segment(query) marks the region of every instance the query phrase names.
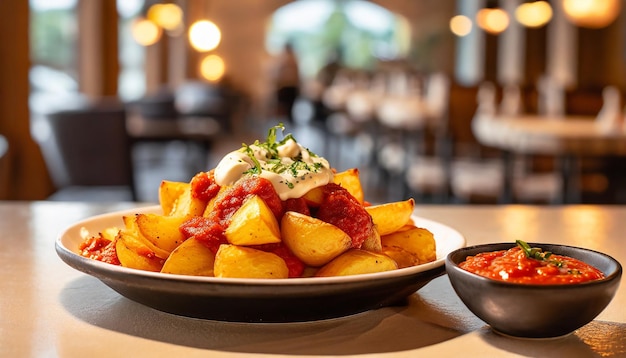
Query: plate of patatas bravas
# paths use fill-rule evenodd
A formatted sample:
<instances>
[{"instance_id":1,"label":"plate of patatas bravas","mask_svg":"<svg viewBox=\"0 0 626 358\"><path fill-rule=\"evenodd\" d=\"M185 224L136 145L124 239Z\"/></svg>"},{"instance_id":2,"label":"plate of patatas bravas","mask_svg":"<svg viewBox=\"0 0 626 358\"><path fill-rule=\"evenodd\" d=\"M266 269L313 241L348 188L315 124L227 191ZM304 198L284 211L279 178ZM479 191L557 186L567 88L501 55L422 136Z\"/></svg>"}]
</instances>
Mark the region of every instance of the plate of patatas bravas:
<instances>
[{"instance_id":1,"label":"plate of patatas bravas","mask_svg":"<svg viewBox=\"0 0 626 358\"><path fill-rule=\"evenodd\" d=\"M211 319L256 322L299 321L342 316L396 303L444 272L443 263L446 254L465 245L465 240L455 229L414 215L415 201L411 198L395 202L368 204L357 168L336 172L325 159L301 146L290 133L278 141L280 125L270 129L266 141L243 146L225 156L214 169L196 174L189 182L161 181L158 205L96 216L77 223L63 231L56 242L57 253L70 266L96 277L126 297L160 310L181 315Z\"/></svg>"}]
</instances>

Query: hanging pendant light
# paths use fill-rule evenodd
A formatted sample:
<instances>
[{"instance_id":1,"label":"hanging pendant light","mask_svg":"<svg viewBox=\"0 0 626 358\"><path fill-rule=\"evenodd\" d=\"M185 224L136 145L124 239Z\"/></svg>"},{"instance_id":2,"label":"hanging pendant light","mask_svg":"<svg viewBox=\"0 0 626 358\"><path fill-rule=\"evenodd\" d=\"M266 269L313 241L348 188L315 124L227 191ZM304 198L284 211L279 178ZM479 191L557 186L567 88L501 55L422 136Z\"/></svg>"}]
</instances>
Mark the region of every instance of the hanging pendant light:
<instances>
[{"instance_id":1,"label":"hanging pendant light","mask_svg":"<svg viewBox=\"0 0 626 358\"><path fill-rule=\"evenodd\" d=\"M515 17L518 22L523 25L530 28L538 28L547 24L551 19L553 15L552 7L550 5L547 1L540 0L538 1L520 4L516 9L515 13Z\"/></svg>"},{"instance_id":2,"label":"hanging pendant light","mask_svg":"<svg viewBox=\"0 0 626 358\"><path fill-rule=\"evenodd\" d=\"M206 52L215 49L219 44L221 40L221 32L218 26L214 23L208 20L201 20L196 22L190 27L188 35L189 36L189 40L193 48L201 52Z\"/></svg>"},{"instance_id":3,"label":"hanging pendant light","mask_svg":"<svg viewBox=\"0 0 626 358\"><path fill-rule=\"evenodd\" d=\"M620 12L621 8L621 0L563 0L563 7L565 14L569 21L578 26L595 29L603 28L611 24L616 19Z\"/></svg>"},{"instance_id":4,"label":"hanging pendant light","mask_svg":"<svg viewBox=\"0 0 626 358\"><path fill-rule=\"evenodd\" d=\"M509 16L507 12L499 8L484 8L479 10L476 16L477 25L482 29L488 33L496 35L501 33L506 30L509 25L510 21Z\"/></svg>"}]
</instances>

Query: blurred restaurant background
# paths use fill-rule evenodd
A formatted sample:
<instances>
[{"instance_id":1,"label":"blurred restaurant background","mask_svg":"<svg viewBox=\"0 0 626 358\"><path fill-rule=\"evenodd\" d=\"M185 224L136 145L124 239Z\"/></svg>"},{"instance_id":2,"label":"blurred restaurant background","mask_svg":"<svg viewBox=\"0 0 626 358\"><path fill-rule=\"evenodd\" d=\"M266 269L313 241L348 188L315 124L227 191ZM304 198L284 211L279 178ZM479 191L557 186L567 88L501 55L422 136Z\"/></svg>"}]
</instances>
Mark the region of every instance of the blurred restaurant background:
<instances>
[{"instance_id":1,"label":"blurred restaurant background","mask_svg":"<svg viewBox=\"0 0 626 358\"><path fill-rule=\"evenodd\" d=\"M626 90L626 32L623 0L383 0L171 0L34 0L0 1L0 200L157 201L160 180L189 181L196 172L211 169L225 153L265 136L269 128L281 122L301 143L328 159L339 170L358 167L368 200L375 202L415 197L418 203L449 204L531 203L536 204L589 203L626 204L626 125L624 121L624 94Z\"/></svg>"}]
</instances>

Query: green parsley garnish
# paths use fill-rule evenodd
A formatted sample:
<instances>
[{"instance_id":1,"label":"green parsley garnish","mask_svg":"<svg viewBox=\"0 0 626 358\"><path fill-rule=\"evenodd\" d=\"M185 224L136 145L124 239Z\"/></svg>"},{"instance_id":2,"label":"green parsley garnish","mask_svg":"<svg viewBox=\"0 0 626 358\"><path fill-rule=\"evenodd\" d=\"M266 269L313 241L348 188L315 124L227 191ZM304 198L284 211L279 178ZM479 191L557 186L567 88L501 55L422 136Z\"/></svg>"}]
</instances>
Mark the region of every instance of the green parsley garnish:
<instances>
[{"instance_id":1,"label":"green parsley garnish","mask_svg":"<svg viewBox=\"0 0 626 358\"><path fill-rule=\"evenodd\" d=\"M283 133L285 128L282 122L268 130L266 141L261 143L257 139L253 145L266 152L265 157L267 164L266 169L262 167L251 146L244 143L241 150L249 156L254 164L254 166L243 173L245 174L260 175L263 169L280 174L286 172L290 173L293 177L297 177L299 171L305 170L311 172L317 172L321 170L323 166L321 163L316 163L310 164L303 161L301 153L294 157L290 158L293 162L289 164L285 164L282 162L278 152L278 147L285 144L287 141L292 140L297 143L292 134L285 134L282 140L277 141L277 131L280 129ZM319 157L308 149L306 149L310 157ZM291 188L293 188L293 183L285 183Z\"/></svg>"},{"instance_id":2,"label":"green parsley garnish","mask_svg":"<svg viewBox=\"0 0 626 358\"><path fill-rule=\"evenodd\" d=\"M548 251L544 251L540 248L534 248L529 245L525 242L521 240L516 240L516 244L520 247L527 257L533 259L541 261L545 261L558 267L563 267L563 262L558 260L552 260L548 259L552 256L552 253Z\"/></svg>"}]
</instances>

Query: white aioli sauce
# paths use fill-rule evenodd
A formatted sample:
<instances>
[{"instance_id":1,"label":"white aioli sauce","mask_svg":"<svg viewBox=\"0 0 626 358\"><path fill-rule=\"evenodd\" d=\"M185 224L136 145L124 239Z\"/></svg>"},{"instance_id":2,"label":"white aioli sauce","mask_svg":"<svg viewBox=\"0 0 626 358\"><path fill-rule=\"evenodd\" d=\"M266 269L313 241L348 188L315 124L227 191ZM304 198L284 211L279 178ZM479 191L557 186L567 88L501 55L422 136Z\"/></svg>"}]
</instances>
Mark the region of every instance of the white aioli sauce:
<instances>
[{"instance_id":1,"label":"white aioli sauce","mask_svg":"<svg viewBox=\"0 0 626 358\"><path fill-rule=\"evenodd\" d=\"M311 156L308 150L290 138L282 145L277 148L280 159L281 167L288 168L296 161L292 159L301 155L300 161L309 164L310 170L299 168L295 174L288 169L278 173L272 170L277 164L267 159L267 150L253 144L248 147L253 150L254 156L258 161L262 170L259 176L269 180L282 200L301 197L312 189L327 184L333 180L333 173L327 160L321 157ZM254 167L254 162L242 148L226 155L215 168L214 175L216 183L221 186L232 185L243 176L245 172ZM318 169L314 168L317 163L322 164Z\"/></svg>"}]
</instances>

